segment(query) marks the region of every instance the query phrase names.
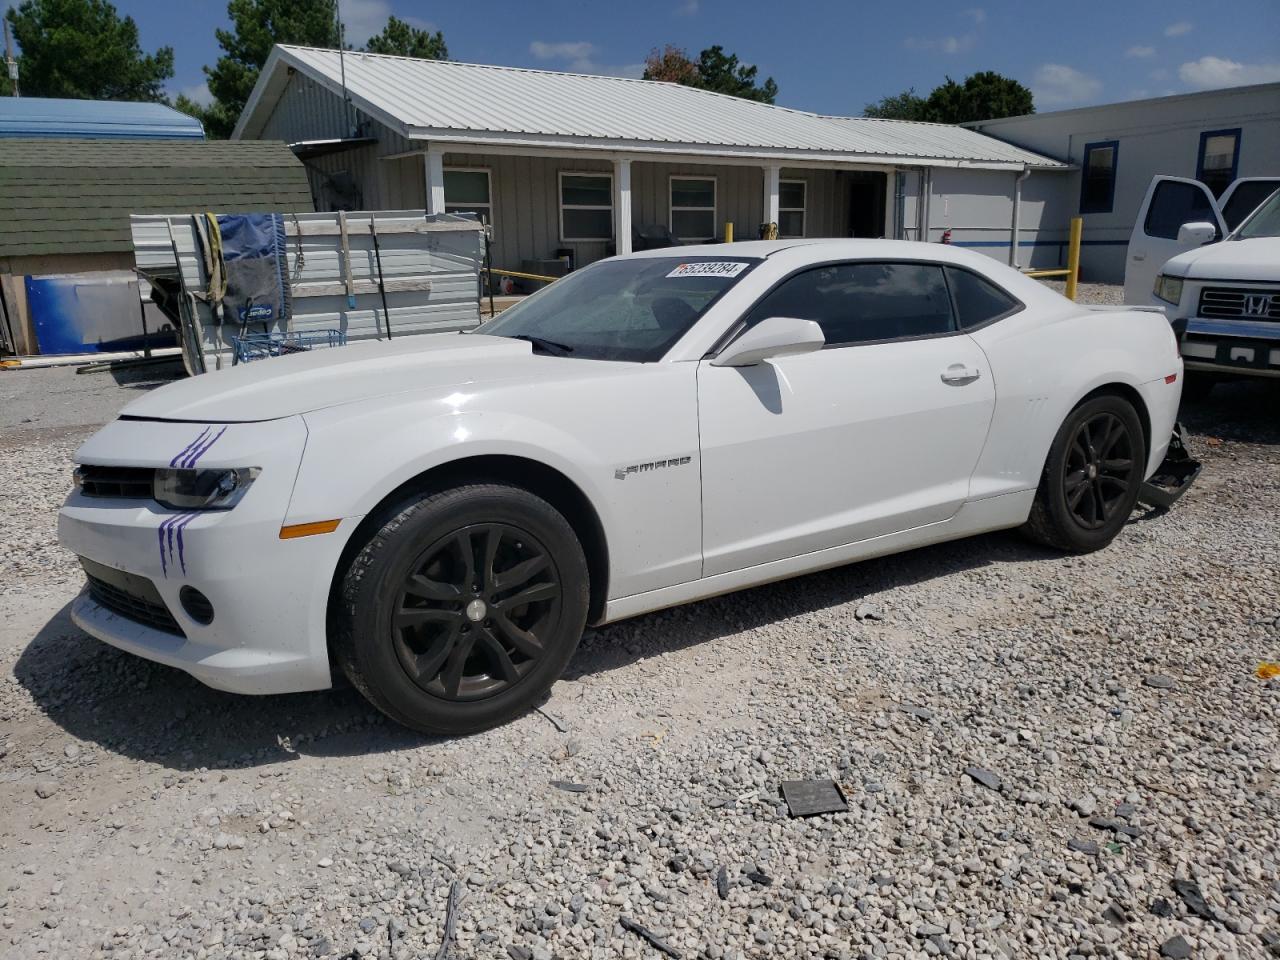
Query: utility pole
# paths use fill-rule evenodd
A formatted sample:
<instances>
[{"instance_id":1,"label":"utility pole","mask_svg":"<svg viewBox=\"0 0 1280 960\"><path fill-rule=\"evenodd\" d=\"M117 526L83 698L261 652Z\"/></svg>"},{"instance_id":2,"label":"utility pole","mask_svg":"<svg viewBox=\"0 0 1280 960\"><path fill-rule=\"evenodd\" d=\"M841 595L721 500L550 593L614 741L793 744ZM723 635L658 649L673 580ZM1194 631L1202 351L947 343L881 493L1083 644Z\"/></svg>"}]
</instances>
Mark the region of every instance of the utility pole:
<instances>
[{"instance_id":1,"label":"utility pole","mask_svg":"<svg viewBox=\"0 0 1280 960\"><path fill-rule=\"evenodd\" d=\"M5 47L5 55L9 78L12 84L12 96L19 97L19 68L13 52L13 43L8 20L4 19L3 24Z\"/></svg>"}]
</instances>

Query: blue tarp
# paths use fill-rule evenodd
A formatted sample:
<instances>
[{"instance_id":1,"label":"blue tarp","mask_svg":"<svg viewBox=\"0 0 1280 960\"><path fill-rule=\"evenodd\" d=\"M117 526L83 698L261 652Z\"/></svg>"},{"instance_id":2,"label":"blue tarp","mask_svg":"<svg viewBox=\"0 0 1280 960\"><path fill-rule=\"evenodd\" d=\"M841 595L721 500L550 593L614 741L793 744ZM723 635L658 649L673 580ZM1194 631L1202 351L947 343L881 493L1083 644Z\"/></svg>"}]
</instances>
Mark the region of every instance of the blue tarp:
<instances>
[{"instance_id":1,"label":"blue tarp","mask_svg":"<svg viewBox=\"0 0 1280 960\"><path fill-rule=\"evenodd\" d=\"M101 101L67 99L2 97L0 101L0 138L55 138L180 139L204 140L204 130L199 120L159 103Z\"/></svg>"},{"instance_id":2,"label":"blue tarp","mask_svg":"<svg viewBox=\"0 0 1280 960\"><path fill-rule=\"evenodd\" d=\"M229 319L242 325L262 323L264 332L288 317L290 288L285 281L286 261L286 235L283 216L279 214L226 214L217 216L227 288L224 300L224 308Z\"/></svg>"}]
</instances>

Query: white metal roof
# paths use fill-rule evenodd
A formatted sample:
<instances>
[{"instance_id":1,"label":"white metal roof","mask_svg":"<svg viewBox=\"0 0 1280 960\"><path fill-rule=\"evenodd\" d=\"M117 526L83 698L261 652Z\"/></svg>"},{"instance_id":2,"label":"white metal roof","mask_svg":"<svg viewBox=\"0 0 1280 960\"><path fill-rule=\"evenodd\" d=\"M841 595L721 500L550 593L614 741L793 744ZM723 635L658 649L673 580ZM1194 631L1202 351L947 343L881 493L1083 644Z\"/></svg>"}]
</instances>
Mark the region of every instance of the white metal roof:
<instances>
[{"instance_id":1,"label":"white metal roof","mask_svg":"<svg viewBox=\"0 0 1280 960\"><path fill-rule=\"evenodd\" d=\"M946 125L823 116L673 84L610 77L349 52L344 55L346 84L353 104L410 139L458 143L667 153L786 160L990 167L1065 167L1062 163L971 130ZM233 136L256 137L282 90L290 66L340 94L343 70L337 50L277 45L268 60Z\"/></svg>"}]
</instances>

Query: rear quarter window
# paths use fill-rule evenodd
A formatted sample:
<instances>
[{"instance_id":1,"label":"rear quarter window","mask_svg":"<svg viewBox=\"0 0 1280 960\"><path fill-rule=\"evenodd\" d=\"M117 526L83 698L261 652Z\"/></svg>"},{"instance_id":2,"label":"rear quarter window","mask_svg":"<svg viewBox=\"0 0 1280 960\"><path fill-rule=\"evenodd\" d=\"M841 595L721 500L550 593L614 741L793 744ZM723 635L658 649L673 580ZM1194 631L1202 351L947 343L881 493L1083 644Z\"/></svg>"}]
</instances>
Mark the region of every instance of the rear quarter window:
<instances>
[{"instance_id":1,"label":"rear quarter window","mask_svg":"<svg viewBox=\"0 0 1280 960\"><path fill-rule=\"evenodd\" d=\"M1023 306L1021 302L993 283L965 269L947 266L946 273L960 328L966 330L973 329L1002 318L1018 310Z\"/></svg>"}]
</instances>

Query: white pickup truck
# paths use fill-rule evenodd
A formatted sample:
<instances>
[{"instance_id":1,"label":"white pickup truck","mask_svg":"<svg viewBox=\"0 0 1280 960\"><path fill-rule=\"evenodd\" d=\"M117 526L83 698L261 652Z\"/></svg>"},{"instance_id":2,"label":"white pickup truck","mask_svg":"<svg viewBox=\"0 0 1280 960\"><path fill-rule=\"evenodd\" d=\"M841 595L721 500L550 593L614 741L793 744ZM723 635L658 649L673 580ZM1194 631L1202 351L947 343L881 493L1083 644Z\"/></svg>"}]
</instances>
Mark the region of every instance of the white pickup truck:
<instances>
[{"instance_id":1,"label":"white pickup truck","mask_svg":"<svg viewBox=\"0 0 1280 960\"><path fill-rule=\"evenodd\" d=\"M1128 304L1150 303L1162 307L1176 329L1188 375L1184 394L1206 393L1216 381L1229 377L1280 377L1280 178L1251 178L1234 181L1217 201L1199 181L1163 176L1152 180L1128 246L1124 297Z\"/></svg>"}]
</instances>

